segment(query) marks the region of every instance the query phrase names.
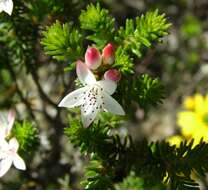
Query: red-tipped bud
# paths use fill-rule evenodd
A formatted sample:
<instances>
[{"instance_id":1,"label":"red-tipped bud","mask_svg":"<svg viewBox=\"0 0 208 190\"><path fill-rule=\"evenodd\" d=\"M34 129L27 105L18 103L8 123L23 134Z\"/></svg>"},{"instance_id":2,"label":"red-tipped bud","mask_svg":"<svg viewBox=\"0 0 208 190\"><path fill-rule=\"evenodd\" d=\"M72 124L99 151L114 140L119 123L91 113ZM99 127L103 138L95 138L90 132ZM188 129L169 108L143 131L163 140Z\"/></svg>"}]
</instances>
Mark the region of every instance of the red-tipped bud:
<instances>
[{"instance_id":1,"label":"red-tipped bud","mask_svg":"<svg viewBox=\"0 0 208 190\"><path fill-rule=\"evenodd\" d=\"M102 54L103 62L105 64L112 64L114 62L115 56L115 46L114 48L113 44L109 43L104 47Z\"/></svg>"},{"instance_id":2,"label":"red-tipped bud","mask_svg":"<svg viewBox=\"0 0 208 190\"><path fill-rule=\"evenodd\" d=\"M115 82L117 82L121 79L121 75L120 72L116 69L110 69L104 73L104 79L107 80L111 80Z\"/></svg>"},{"instance_id":3,"label":"red-tipped bud","mask_svg":"<svg viewBox=\"0 0 208 190\"><path fill-rule=\"evenodd\" d=\"M100 54L99 50L93 47L88 47L88 48L85 54L85 60L86 64L88 67L89 68L93 70L97 69L101 64L102 60L101 54Z\"/></svg>"}]
</instances>

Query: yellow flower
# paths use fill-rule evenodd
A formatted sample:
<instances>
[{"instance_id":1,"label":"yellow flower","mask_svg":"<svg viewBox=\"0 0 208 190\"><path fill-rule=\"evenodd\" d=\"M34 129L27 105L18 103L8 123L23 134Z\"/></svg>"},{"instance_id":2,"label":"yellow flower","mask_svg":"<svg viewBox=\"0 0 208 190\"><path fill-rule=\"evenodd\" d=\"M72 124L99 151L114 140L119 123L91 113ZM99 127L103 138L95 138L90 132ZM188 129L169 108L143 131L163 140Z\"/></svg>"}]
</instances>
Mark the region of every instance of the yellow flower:
<instances>
[{"instance_id":1,"label":"yellow flower","mask_svg":"<svg viewBox=\"0 0 208 190\"><path fill-rule=\"evenodd\" d=\"M180 135L174 135L176 136L172 136L167 139L167 143L168 141L171 146L176 145L176 147L179 147L181 142L184 140Z\"/></svg>"},{"instance_id":2,"label":"yellow flower","mask_svg":"<svg viewBox=\"0 0 208 190\"><path fill-rule=\"evenodd\" d=\"M208 95L206 96L205 97L199 94L195 94L193 97L189 97L185 99L183 103L184 107L187 110L179 112L177 116L177 123L179 126L181 130L182 135L184 136L186 140L193 138L194 138L194 145L198 144L203 137L204 141L208 142Z\"/></svg>"}]
</instances>

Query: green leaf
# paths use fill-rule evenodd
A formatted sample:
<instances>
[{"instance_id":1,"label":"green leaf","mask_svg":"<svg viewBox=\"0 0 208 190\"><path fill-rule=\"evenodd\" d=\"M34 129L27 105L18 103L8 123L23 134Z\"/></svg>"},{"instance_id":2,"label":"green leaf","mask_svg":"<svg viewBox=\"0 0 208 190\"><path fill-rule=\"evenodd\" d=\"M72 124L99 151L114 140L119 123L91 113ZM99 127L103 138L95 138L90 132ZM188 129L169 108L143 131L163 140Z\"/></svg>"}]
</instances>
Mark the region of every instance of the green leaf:
<instances>
[{"instance_id":1,"label":"green leaf","mask_svg":"<svg viewBox=\"0 0 208 190\"><path fill-rule=\"evenodd\" d=\"M122 47L120 47L116 50L115 57L115 61L113 65L111 66L118 69L123 75L132 74L134 71L133 59L130 58L127 52L122 49Z\"/></svg>"},{"instance_id":2,"label":"green leaf","mask_svg":"<svg viewBox=\"0 0 208 190\"><path fill-rule=\"evenodd\" d=\"M161 38L168 34L167 30L168 30L171 25L172 24L168 23L165 17L165 14L160 14L159 15L158 10L156 10L152 12L147 12L146 14L136 18L135 20L131 19L127 19L126 22L125 27L120 27L118 31L118 33L115 37L116 42L120 45L121 45L123 49L130 52L134 54L138 57L142 57L144 48L148 48L151 47L153 42L157 42L161 40Z\"/></svg>"},{"instance_id":3,"label":"green leaf","mask_svg":"<svg viewBox=\"0 0 208 190\"><path fill-rule=\"evenodd\" d=\"M16 122L15 125L12 130L12 136L14 136L18 141L20 146L19 147L19 151L23 152L27 154L34 151L38 148L39 144L38 130L33 125L33 124L28 121L23 121L22 123Z\"/></svg>"},{"instance_id":4,"label":"green leaf","mask_svg":"<svg viewBox=\"0 0 208 190\"><path fill-rule=\"evenodd\" d=\"M46 31L43 32L43 37L41 43L43 45L45 53L60 61L61 60L69 60L72 62L83 55L83 37L82 35L77 29L73 28L73 27L72 23L68 23L61 25L60 21L56 21L52 26L48 27Z\"/></svg>"},{"instance_id":5,"label":"green leaf","mask_svg":"<svg viewBox=\"0 0 208 190\"><path fill-rule=\"evenodd\" d=\"M87 6L87 8L86 10L82 10L81 14L79 18L81 26L81 28L93 32L93 33L87 36L87 40L88 39L94 42L99 49L103 48L105 44L113 40L115 28L114 29L115 24L115 20L113 17L109 16L109 14L108 10L101 8L100 4L98 3L95 5L91 4Z\"/></svg>"}]
</instances>

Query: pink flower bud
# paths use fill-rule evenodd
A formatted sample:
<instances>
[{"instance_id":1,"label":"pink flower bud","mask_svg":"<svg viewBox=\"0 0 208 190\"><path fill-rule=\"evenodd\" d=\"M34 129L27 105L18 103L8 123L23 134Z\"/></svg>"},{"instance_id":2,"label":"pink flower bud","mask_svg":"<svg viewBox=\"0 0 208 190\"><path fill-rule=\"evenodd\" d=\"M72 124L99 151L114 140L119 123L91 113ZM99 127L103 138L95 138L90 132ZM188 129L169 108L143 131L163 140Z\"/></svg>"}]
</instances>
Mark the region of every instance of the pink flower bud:
<instances>
[{"instance_id":1,"label":"pink flower bud","mask_svg":"<svg viewBox=\"0 0 208 190\"><path fill-rule=\"evenodd\" d=\"M88 47L88 48L85 54L85 60L86 64L88 67L89 68L93 70L97 69L101 64L102 58L100 53L99 50L93 47Z\"/></svg>"},{"instance_id":2,"label":"pink flower bud","mask_svg":"<svg viewBox=\"0 0 208 190\"><path fill-rule=\"evenodd\" d=\"M117 82L121 79L121 75L119 71L116 69L110 69L104 73L104 79L107 80L111 80Z\"/></svg>"},{"instance_id":3,"label":"pink flower bud","mask_svg":"<svg viewBox=\"0 0 208 190\"><path fill-rule=\"evenodd\" d=\"M104 47L102 54L103 62L105 64L112 64L114 62L115 56L115 46L114 48L113 44L110 43L108 44Z\"/></svg>"}]
</instances>

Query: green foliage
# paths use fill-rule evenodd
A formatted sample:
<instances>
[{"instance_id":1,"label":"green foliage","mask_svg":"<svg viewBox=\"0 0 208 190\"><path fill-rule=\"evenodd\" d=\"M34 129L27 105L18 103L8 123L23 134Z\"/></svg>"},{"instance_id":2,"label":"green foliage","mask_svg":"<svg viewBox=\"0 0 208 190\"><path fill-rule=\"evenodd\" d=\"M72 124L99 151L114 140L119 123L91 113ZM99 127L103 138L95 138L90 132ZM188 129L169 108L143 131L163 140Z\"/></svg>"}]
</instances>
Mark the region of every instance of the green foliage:
<instances>
[{"instance_id":1,"label":"green foliage","mask_svg":"<svg viewBox=\"0 0 208 190\"><path fill-rule=\"evenodd\" d=\"M88 128L84 128L80 122L79 120L73 120L71 119L70 123L70 127L65 128L65 133L68 137L71 142L76 146L80 147L80 151L83 153L89 152L87 153L93 153L97 152L99 154L104 154L103 150L103 146L104 148L108 142L108 135L107 137L108 129L106 128L99 127L95 125L94 125ZM76 138L79 136L81 138Z\"/></svg>"},{"instance_id":2,"label":"green foliage","mask_svg":"<svg viewBox=\"0 0 208 190\"><path fill-rule=\"evenodd\" d=\"M44 51L49 55L58 60L69 60L72 62L83 54L83 46L82 48L83 42L83 37L77 29L73 28L72 24L70 23L62 24L58 21L51 26L46 29L48 30L43 32L43 38L41 42L41 43L44 47Z\"/></svg>"},{"instance_id":3,"label":"green foliage","mask_svg":"<svg viewBox=\"0 0 208 190\"><path fill-rule=\"evenodd\" d=\"M72 120L69 127L65 129L65 133L70 140L75 146L79 146L82 153L89 154L93 160L89 167L86 168L86 179L83 183L86 189L100 189L98 188L105 189L112 188L112 182L113 178L118 178L117 174L121 175L127 171L129 167L124 164L128 159L128 155L125 157L131 140L129 138L131 137L126 137L122 140L118 135L113 136L109 134L109 128L107 127L105 122L98 122L97 125L93 125L87 128L80 127L79 121Z\"/></svg>"},{"instance_id":4,"label":"green foliage","mask_svg":"<svg viewBox=\"0 0 208 190\"><path fill-rule=\"evenodd\" d=\"M82 30L83 29L88 30L94 32L94 33L87 36L87 39L92 40L95 44L96 42L97 46L101 48L105 46L104 45L110 41L114 40L113 39L115 28L114 29L115 24L115 20L113 17L109 16L109 14L108 10L101 8L100 4L98 3L95 5L91 4L87 6L87 8L86 10L82 10L81 14L79 18Z\"/></svg>"},{"instance_id":5,"label":"green foliage","mask_svg":"<svg viewBox=\"0 0 208 190\"><path fill-rule=\"evenodd\" d=\"M144 47L149 48L150 48L153 42L160 41L161 37L162 37L168 34L167 31L171 24L167 22L166 17L165 19L165 14L159 14L158 10L157 10L153 12L147 12L146 14L136 18L135 21L132 19L127 19L126 22L125 29L124 27L120 27L118 31L118 36L115 37L115 39L120 46L121 44L124 49L133 53L137 56L140 57L143 55L142 51Z\"/></svg>"},{"instance_id":6,"label":"green foliage","mask_svg":"<svg viewBox=\"0 0 208 190\"><path fill-rule=\"evenodd\" d=\"M201 141L197 146L193 147L193 142L194 140L188 144L187 142L181 143L179 148L176 151L177 158L178 157L184 157L177 164L177 168L176 166L175 171L178 173L174 175L170 174L170 183L172 188L184 189L184 190L189 188L194 189L199 189L199 184L198 184L189 176L194 172L195 172L200 176L205 176L207 172L208 168L208 164L204 161L207 159L208 146L205 142ZM184 175L178 175L182 173Z\"/></svg>"},{"instance_id":7,"label":"green foliage","mask_svg":"<svg viewBox=\"0 0 208 190\"><path fill-rule=\"evenodd\" d=\"M15 12L11 18L3 19L5 18L0 18L0 43L1 47L0 56L0 65L5 65L7 70L9 66L18 66L22 67L23 65L26 66L26 70L28 70L30 64L30 67L34 62L35 55L34 50L36 46L36 39L38 35L37 30L38 30L37 25L32 22L31 21L26 15L24 11L19 11L16 15ZM17 5L17 10L19 9L18 8L23 10L25 8L24 7L21 3L17 2L15 8ZM14 12L16 11L15 9Z\"/></svg>"},{"instance_id":8,"label":"green foliage","mask_svg":"<svg viewBox=\"0 0 208 190\"><path fill-rule=\"evenodd\" d=\"M156 106L161 103L165 96L165 89L163 85L161 83L159 79L154 79L147 74L143 74L143 75L135 77L133 76L128 76L122 79L121 84L119 84L118 90L117 97L120 98L120 102L125 102L124 107L126 104L126 109L128 110L131 104L135 103L135 102L139 104L139 106L143 108L147 111L150 107L151 106Z\"/></svg>"},{"instance_id":9,"label":"green foliage","mask_svg":"<svg viewBox=\"0 0 208 190\"><path fill-rule=\"evenodd\" d=\"M182 36L183 34L186 39L187 39L199 36L201 34L202 30L202 26L200 22L197 18L192 15L186 15L184 19L183 25L181 26L181 30Z\"/></svg>"},{"instance_id":10,"label":"green foliage","mask_svg":"<svg viewBox=\"0 0 208 190\"><path fill-rule=\"evenodd\" d=\"M143 47L150 47L152 43L160 40L163 36L167 35L167 31L170 26L166 19L164 14L159 14L157 10L153 12L149 12L146 14L136 18L136 22L131 19L127 19L125 28L120 27L118 31L115 30L115 19L109 15L108 10L102 8L98 2L96 5L91 4L87 6L87 10L82 10L81 14L79 18L80 22L80 26L83 30L87 30L86 36L83 35L86 33L81 33L76 29L73 28L71 24L65 24L62 26L58 21L50 27L43 34L42 44L44 47L44 51L49 55L58 60L64 60L68 59L73 61L79 58L83 55L83 50L82 46L84 42L83 39L88 39L95 43L98 48L101 49L109 42L113 42L117 44L117 49L115 57L115 62L113 67L118 68L122 74L128 74L133 73L134 69L133 60L131 57L132 52L139 57L143 56L142 55L142 51Z\"/></svg>"},{"instance_id":11,"label":"green foliage","mask_svg":"<svg viewBox=\"0 0 208 190\"><path fill-rule=\"evenodd\" d=\"M146 107L150 105L153 106L159 105L157 104L162 103L162 99L164 99L165 95L165 89L163 85L161 83L159 79L154 79L148 75L146 74L144 74L140 76L135 80L134 89L135 94L133 95L133 99L138 102L141 107Z\"/></svg>"},{"instance_id":12,"label":"green foliage","mask_svg":"<svg viewBox=\"0 0 208 190\"><path fill-rule=\"evenodd\" d=\"M99 114L99 118L101 123L105 123L109 128L116 128L120 127L120 126L123 122L124 124L125 118L122 116L115 115L109 112L102 112Z\"/></svg>"},{"instance_id":13,"label":"green foliage","mask_svg":"<svg viewBox=\"0 0 208 190\"><path fill-rule=\"evenodd\" d=\"M193 171L203 177L208 170L207 158L208 152L208 144L202 142L193 148L193 141L190 143L185 142L181 143L180 147L172 146L168 143L164 141L158 142L147 143L147 141L135 142L128 136L123 139L117 135L110 132L108 126L102 126L102 123L94 125L89 128L83 128L78 125L76 120L71 123L70 128L66 128L65 133L74 145L82 148L82 152L89 154L92 160L86 170L86 179L82 182L86 189L113 189L112 184L120 181L124 182L115 187L120 190L127 185L132 185L132 188L141 187L140 189L146 189L151 190L156 189L161 190L165 188L161 184L162 181L169 186L171 190L177 190L198 189L198 183L191 177ZM132 170L134 172L134 176L132 176L123 181L127 175L131 173ZM136 181L137 178L141 180Z\"/></svg>"},{"instance_id":14,"label":"green foliage","mask_svg":"<svg viewBox=\"0 0 208 190\"><path fill-rule=\"evenodd\" d=\"M129 57L128 53L121 48L123 47L119 47L116 51L115 56L115 61L113 65L113 67L117 68L123 75L132 74L134 71L133 59Z\"/></svg>"},{"instance_id":15,"label":"green foliage","mask_svg":"<svg viewBox=\"0 0 208 190\"><path fill-rule=\"evenodd\" d=\"M85 188L85 190L98 190L96 189L103 190L112 190L114 189L112 183L111 179L105 171L105 169L102 165L102 164L95 160L92 160L89 164L86 169L86 171L85 175L87 179L81 182L83 183L81 183Z\"/></svg>"},{"instance_id":16,"label":"green foliage","mask_svg":"<svg viewBox=\"0 0 208 190\"><path fill-rule=\"evenodd\" d=\"M116 190L124 190L128 189L135 190L141 190L145 189L143 187L144 183L143 180L136 176L134 176L136 175L132 172L128 177L123 180L124 181L118 184L116 184Z\"/></svg>"},{"instance_id":17,"label":"green foliage","mask_svg":"<svg viewBox=\"0 0 208 190\"><path fill-rule=\"evenodd\" d=\"M190 143L184 142L181 143L179 148L174 147L176 146L170 146L167 142L163 142L152 144L153 149L152 149L154 158L160 162L156 163L159 165L161 169L165 169L167 173L167 176L165 182L168 183L171 189L182 190L193 189L199 189L199 183L198 185L196 181L193 180L191 176L193 171L197 173L202 176L204 176L208 169L208 164L204 161L207 159L208 145L204 142L201 141L197 146L193 147L193 139ZM159 167L158 170L160 170ZM162 158L163 160L160 159Z\"/></svg>"},{"instance_id":18,"label":"green foliage","mask_svg":"<svg viewBox=\"0 0 208 190\"><path fill-rule=\"evenodd\" d=\"M144 188L144 180L136 176L134 172L131 172L129 176L125 178L124 178L123 182L116 184L115 187L116 190L128 190L126 189L131 190L165 190L165 186L161 184L162 185L155 185L151 187L147 187L145 186Z\"/></svg>"},{"instance_id":19,"label":"green foliage","mask_svg":"<svg viewBox=\"0 0 208 190\"><path fill-rule=\"evenodd\" d=\"M25 58L24 51L24 46L21 41L17 36L13 27L13 24L10 22L1 22L0 27L0 42L1 44L5 44L5 48L1 48L0 57L2 58L0 62L1 67L5 66L5 60L8 59L15 65L16 64L20 64L24 63L24 56Z\"/></svg>"},{"instance_id":20,"label":"green foliage","mask_svg":"<svg viewBox=\"0 0 208 190\"><path fill-rule=\"evenodd\" d=\"M20 145L20 151L25 153L28 154L29 152L33 152L37 149L39 145L39 140L37 127L36 129L33 125L33 124L27 121L23 121L22 123L16 122L15 125L12 130L12 136L14 136L18 141Z\"/></svg>"}]
</instances>

